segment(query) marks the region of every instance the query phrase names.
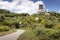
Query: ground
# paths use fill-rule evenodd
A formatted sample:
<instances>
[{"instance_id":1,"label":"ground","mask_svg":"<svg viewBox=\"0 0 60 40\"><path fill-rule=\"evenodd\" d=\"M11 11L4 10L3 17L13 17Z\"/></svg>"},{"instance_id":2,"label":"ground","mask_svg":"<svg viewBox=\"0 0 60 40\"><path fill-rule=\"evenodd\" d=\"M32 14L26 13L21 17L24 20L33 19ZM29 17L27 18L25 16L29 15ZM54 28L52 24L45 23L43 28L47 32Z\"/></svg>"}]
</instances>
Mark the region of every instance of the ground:
<instances>
[{"instance_id":1,"label":"ground","mask_svg":"<svg viewBox=\"0 0 60 40\"><path fill-rule=\"evenodd\" d=\"M18 31L13 33L0 37L0 40L17 40L17 39L21 34L25 32L24 30L16 30Z\"/></svg>"}]
</instances>

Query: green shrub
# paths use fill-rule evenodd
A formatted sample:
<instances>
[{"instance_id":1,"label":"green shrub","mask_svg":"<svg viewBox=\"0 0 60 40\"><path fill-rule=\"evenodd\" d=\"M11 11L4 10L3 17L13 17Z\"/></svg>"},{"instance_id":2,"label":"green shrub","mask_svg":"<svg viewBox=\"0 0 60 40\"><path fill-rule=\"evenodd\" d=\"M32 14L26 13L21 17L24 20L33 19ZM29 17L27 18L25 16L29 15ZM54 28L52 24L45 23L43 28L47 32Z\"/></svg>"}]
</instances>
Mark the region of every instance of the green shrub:
<instances>
[{"instance_id":1,"label":"green shrub","mask_svg":"<svg viewBox=\"0 0 60 40\"><path fill-rule=\"evenodd\" d=\"M16 27L15 28L19 29L20 27L19 26L19 22L15 22L12 24Z\"/></svg>"},{"instance_id":2,"label":"green shrub","mask_svg":"<svg viewBox=\"0 0 60 40\"><path fill-rule=\"evenodd\" d=\"M4 20L4 16L0 16L0 22L3 22Z\"/></svg>"},{"instance_id":3,"label":"green shrub","mask_svg":"<svg viewBox=\"0 0 60 40\"><path fill-rule=\"evenodd\" d=\"M38 30L36 35L39 37L39 40L59 40L60 36L60 31L59 30L51 29L42 29Z\"/></svg>"},{"instance_id":4,"label":"green shrub","mask_svg":"<svg viewBox=\"0 0 60 40\"><path fill-rule=\"evenodd\" d=\"M55 29L60 29L60 24L56 24L55 27Z\"/></svg>"},{"instance_id":5,"label":"green shrub","mask_svg":"<svg viewBox=\"0 0 60 40\"><path fill-rule=\"evenodd\" d=\"M60 18L59 17L58 22L60 22Z\"/></svg>"},{"instance_id":6,"label":"green shrub","mask_svg":"<svg viewBox=\"0 0 60 40\"><path fill-rule=\"evenodd\" d=\"M0 31L7 31L11 29L7 26L0 26Z\"/></svg>"},{"instance_id":7,"label":"green shrub","mask_svg":"<svg viewBox=\"0 0 60 40\"><path fill-rule=\"evenodd\" d=\"M46 22L45 27L48 28L53 28L54 25L52 24L47 23L49 24L47 24Z\"/></svg>"}]
</instances>

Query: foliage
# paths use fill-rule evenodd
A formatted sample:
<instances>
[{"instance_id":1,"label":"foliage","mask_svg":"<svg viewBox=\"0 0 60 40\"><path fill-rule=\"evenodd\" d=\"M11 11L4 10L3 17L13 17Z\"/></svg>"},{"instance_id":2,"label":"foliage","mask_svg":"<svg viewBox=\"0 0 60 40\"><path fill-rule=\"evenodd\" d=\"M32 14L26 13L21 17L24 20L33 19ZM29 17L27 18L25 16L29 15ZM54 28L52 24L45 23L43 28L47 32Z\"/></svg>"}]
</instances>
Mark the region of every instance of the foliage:
<instances>
[{"instance_id":1,"label":"foliage","mask_svg":"<svg viewBox=\"0 0 60 40\"><path fill-rule=\"evenodd\" d=\"M3 17L5 16L0 16L0 22L3 22L5 18Z\"/></svg>"},{"instance_id":2,"label":"foliage","mask_svg":"<svg viewBox=\"0 0 60 40\"><path fill-rule=\"evenodd\" d=\"M0 26L0 32L3 31L7 31L11 29L7 26Z\"/></svg>"},{"instance_id":3,"label":"foliage","mask_svg":"<svg viewBox=\"0 0 60 40\"><path fill-rule=\"evenodd\" d=\"M25 24L25 25L23 25L24 30L26 28L30 30L19 37L18 40L60 40L60 25L59 24L60 24L59 19L60 18L59 14L60 15L59 13L55 13L55 12L50 12L50 15L48 16L45 15L45 13L42 14L42 13L41 14L34 14L28 17L29 18L25 17L25 20L23 20L24 22L22 24ZM36 17L40 18L38 20L35 20ZM29 26L29 24L31 25ZM33 30L31 31L31 30ZM32 36L32 35L34 35ZM40 21L39 21L40 20ZM25 26L25 27L24 26ZM29 32L30 31L30 32ZM23 39L24 38L24 39Z\"/></svg>"},{"instance_id":4,"label":"foliage","mask_svg":"<svg viewBox=\"0 0 60 40\"><path fill-rule=\"evenodd\" d=\"M46 23L45 26L47 28L53 28L54 25L52 24Z\"/></svg>"},{"instance_id":5,"label":"foliage","mask_svg":"<svg viewBox=\"0 0 60 40\"><path fill-rule=\"evenodd\" d=\"M60 40L60 14L56 12L49 12L48 11L49 15L46 15L45 12L43 12L35 14L30 15L27 13L21 13L19 14L10 12L10 11L3 9L4 10L0 9L0 31L8 31L14 28L17 28L15 29L19 28L26 29L24 28L28 29L27 32L28 33L23 34L23 36L20 36L18 40L21 40L19 39L23 40L26 39L24 40ZM23 39L22 39L20 38L25 38ZM37 18L37 19L36 20L36 18ZM29 30L30 31L28 31L28 30Z\"/></svg>"},{"instance_id":6,"label":"foliage","mask_svg":"<svg viewBox=\"0 0 60 40\"><path fill-rule=\"evenodd\" d=\"M39 37L39 40L59 40L60 36L60 30L50 29L41 29L39 30L38 30L36 35Z\"/></svg>"}]
</instances>

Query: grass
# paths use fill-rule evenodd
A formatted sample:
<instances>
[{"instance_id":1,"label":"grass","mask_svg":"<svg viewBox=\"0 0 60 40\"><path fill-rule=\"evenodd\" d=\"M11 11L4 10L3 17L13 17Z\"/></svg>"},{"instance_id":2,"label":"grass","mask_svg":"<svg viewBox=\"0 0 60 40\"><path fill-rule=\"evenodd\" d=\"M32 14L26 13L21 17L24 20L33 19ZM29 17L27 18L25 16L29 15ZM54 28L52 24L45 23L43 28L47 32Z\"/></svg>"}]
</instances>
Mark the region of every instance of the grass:
<instances>
[{"instance_id":1,"label":"grass","mask_svg":"<svg viewBox=\"0 0 60 40\"><path fill-rule=\"evenodd\" d=\"M35 36L35 31L30 29L31 30L27 29L29 30L26 30L26 32L19 36L20 37L16 40L37 40L39 38Z\"/></svg>"},{"instance_id":2,"label":"grass","mask_svg":"<svg viewBox=\"0 0 60 40\"><path fill-rule=\"evenodd\" d=\"M41 28L37 27L39 28L36 27L35 29L23 28L21 28L26 30L26 32L19 36L20 37L16 40L60 40L60 30L55 29L51 28L52 29L47 28L39 27Z\"/></svg>"},{"instance_id":3,"label":"grass","mask_svg":"<svg viewBox=\"0 0 60 40\"><path fill-rule=\"evenodd\" d=\"M55 12L47 12L50 13L50 15L46 15L45 12L35 14L28 16L26 14L14 14L14 13L12 13L10 14L10 12L7 13L6 11L3 10L0 10L1 12L2 13L0 16L0 24L1 26L0 26L0 30L1 32L0 32L0 36L3 36L9 34L10 33L16 32L13 30L8 31L10 26L11 28L20 28L20 29L23 29L27 31L23 34L19 36L19 38L17 40L60 40L60 14ZM35 19L38 17L38 20ZM5 32L2 32L2 31L5 31ZM19 24L21 22L21 24ZM7 28L6 26L8 26ZM8 20L10 20L8 21ZM2 14L3 14L3 15ZM2 22L1 22L2 21ZM4 25L4 26L3 26Z\"/></svg>"},{"instance_id":4,"label":"grass","mask_svg":"<svg viewBox=\"0 0 60 40\"><path fill-rule=\"evenodd\" d=\"M23 34L19 36L19 38L17 40L60 40L60 28L59 28L60 26L56 24L60 24L60 22L57 21L58 19L53 20L53 17L51 17L51 19L48 20L48 18L45 18L45 19L42 17L42 21L41 22L36 22L34 21L34 23L30 21L32 24L30 26L23 27L21 28L22 29L26 30L26 32ZM27 25L29 24L29 21ZM37 24L35 25L35 23ZM53 20L53 21L52 20ZM38 25L39 24L39 25Z\"/></svg>"},{"instance_id":5,"label":"grass","mask_svg":"<svg viewBox=\"0 0 60 40\"><path fill-rule=\"evenodd\" d=\"M12 30L0 32L0 36L2 36L7 35L16 31L17 30L13 29Z\"/></svg>"}]
</instances>

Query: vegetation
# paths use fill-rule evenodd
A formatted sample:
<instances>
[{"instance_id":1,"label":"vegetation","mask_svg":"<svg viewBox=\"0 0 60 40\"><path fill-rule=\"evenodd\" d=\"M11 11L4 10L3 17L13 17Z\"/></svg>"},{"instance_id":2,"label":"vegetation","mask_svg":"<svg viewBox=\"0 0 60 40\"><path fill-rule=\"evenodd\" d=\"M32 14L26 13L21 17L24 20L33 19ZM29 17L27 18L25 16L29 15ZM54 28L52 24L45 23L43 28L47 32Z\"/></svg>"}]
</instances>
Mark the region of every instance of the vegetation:
<instances>
[{"instance_id":1,"label":"vegetation","mask_svg":"<svg viewBox=\"0 0 60 40\"><path fill-rule=\"evenodd\" d=\"M17 31L14 29L10 29L12 30L0 32L0 36L2 36L12 33Z\"/></svg>"},{"instance_id":2,"label":"vegetation","mask_svg":"<svg viewBox=\"0 0 60 40\"><path fill-rule=\"evenodd\" d=\"M46 14L45 16L45 13L34 14L25 18L27 19L25 21L23 20L25 23L26 24L22 23L23 24L22 28L23 26L23 29L27 30L24 34L20 35L18 39L16 40L60 40L60 27L59 23L60 25L59 19L60 21L60 15L59 17L60 14L55 12L49 12L49 15ZM37 18L37 19L36 20L36 18Z\"/></svg>"},{"instance_id":3,"label":"vegetation","mask_svg":"<svg viewBox=\"0 0 60 40\"><path fill-rule=\"evenodd\" d=\"M10 12L6 10L1 10L0 8L0 32L7 32L8 31L14 29L23 29L27 31L22 35L20 36L19 37L17 40L60 40L60 14L55 12L48 12L48 14L47 14L44 12L39 13L30 15L27 13L23 13L19 14ZM2 33L0 33L0 34L1 34Z\"/></svg>"},{"instance_id":4,"label":"vegetation","mask_svg":"<svg viewBox=\"0 0 60 40\"><path fill-rule=\"evenodd\" d=\"M22 19L26 16L31 16L29 14L25 13L19 14L10 12L10 11L4 9L0 9L0 36L11 33L12 32L14 32L14 29L19 29L20 28L20 24L19 24L21 20L24 20Z\"/></svg>"}]
</instances>

